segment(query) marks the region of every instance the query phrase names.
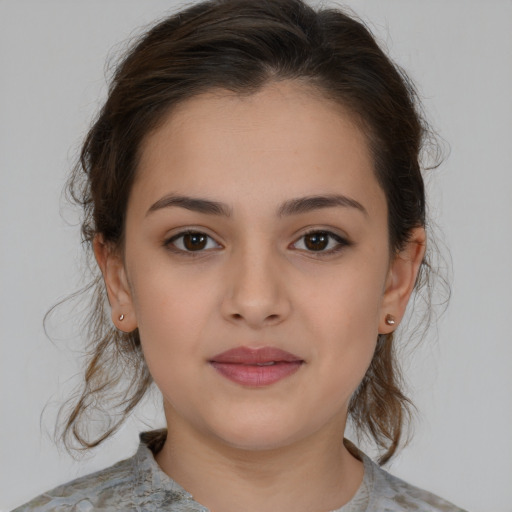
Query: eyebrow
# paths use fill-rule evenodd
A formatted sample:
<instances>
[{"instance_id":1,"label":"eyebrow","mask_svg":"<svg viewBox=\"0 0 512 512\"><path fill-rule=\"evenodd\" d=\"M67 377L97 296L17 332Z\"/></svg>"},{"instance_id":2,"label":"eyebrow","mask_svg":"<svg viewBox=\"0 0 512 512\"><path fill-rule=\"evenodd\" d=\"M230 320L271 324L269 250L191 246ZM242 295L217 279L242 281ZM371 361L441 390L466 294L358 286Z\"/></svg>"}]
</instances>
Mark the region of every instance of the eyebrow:
<instances>
[{"instance_id":1,"label":"eyebrow","mask_svg":"<svg viewBox=\"0 0 512 512\"><path fill-rule=\"evenodd\" d=\"M343 195L320 195L308 196L289 200L283 203L278 210L278 216L289 216L301 214L320 209L336 207L340 207L353 208L359 210L367 216L367 211L362 204L355 200ZM226 204L212 200L172 194L169 194L155 202L147 211L146 216L151 213L159 210L171 207L178 207L204 214L224 216L228 217L231 216L231 210Z\"/></svg>"},{"instance_id":2,"label":"eyebrow","mask_svg":"<svg viewBox=\"0 0 512 512\"><path fill-rule=\"evenodd\" d=\"M355 208L363 213L367 216L369 214L362 204L355 200L343 195L318 195L310 196L294 199L287 201L280 207L278 212L280 216L284 216L295 215L309 212L314 210L326 208L337 207Z\"/></svg>"},{"instance_id":3,"label":"eyebrow","mask_svg":"<svg viewBox=\"0 0 512 512\"><path fill-rule=\"evenodd\" d=\"M200 213L225 216L229 217L231 215L231 211L229 207L222 203L206 199L170 194L160 199L151 206L147 211L146 216L150 213L162 209L172 207L179 207Z\"/></svg>"}]
</instances>

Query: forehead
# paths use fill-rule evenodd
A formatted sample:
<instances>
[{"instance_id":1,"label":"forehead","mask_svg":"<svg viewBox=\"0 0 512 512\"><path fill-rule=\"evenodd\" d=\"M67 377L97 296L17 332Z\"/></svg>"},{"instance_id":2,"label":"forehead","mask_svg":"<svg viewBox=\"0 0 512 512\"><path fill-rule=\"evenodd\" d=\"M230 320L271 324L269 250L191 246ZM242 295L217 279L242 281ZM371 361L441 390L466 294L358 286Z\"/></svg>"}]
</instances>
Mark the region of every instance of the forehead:
<instances>
[{"instance_id":1,"label":"forehead","mask_svg":"<svg viewBox=\"0 0 512 512\"><path fill-rule=\"evenodd\" d=\"M339 104L325 98L311 88L291 82L282 82L266 86L256 93L242 96L225 91L215 91L193 97L174 108L161 125L148 136L141 147L141 155L134 192L147 197L147 202L166 192L194 194L210 196L227 203L265 197L280 201L296 196L337 192L366 197L370 203L383 197L373 172L373 163L366 138L351 114Z\"/></svg>"}]
</instances>

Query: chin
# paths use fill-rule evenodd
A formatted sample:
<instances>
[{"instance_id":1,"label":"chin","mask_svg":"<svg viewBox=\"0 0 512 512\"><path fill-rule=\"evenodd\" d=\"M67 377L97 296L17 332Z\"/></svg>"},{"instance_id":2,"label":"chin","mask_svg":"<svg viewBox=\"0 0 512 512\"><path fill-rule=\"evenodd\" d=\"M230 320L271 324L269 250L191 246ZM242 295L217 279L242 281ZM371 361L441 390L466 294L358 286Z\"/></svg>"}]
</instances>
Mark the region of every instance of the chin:
<instances>
[{"instance_id":1,"label":"chin","mask_svg":"<svg viewBox=\"0 0 512 512\"><path fill-rule=\"evenodd\" d=\"M293 437L286 436L266 435L262 435L262 433L252 436L244 432L244 435L224 437L220 439L231 448L238 450L258 452L276 450L293 444Z\"/></svg>"},{"instance_id":2,"label":"chin","mask_svg":"<svg viewBox=\"0 0 512 512\"><path fill-rule=\"evenodd\" d=\"M279 449L290 445L307 436L307 433L303 432L297 430L297 422L285 421L284 418L275 415L267 418L252 418L247 421L233 421L218 427L211 430L215 437L230 447L235 449L249 451L262 451Z\"/></svg>"}]
</instances>

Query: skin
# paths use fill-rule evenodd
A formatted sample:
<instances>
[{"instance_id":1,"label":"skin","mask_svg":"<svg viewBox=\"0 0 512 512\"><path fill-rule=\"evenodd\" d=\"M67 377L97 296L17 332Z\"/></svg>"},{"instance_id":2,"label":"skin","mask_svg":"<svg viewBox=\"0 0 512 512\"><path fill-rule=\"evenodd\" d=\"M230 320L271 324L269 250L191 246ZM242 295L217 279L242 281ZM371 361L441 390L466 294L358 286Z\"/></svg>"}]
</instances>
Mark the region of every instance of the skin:
<instances>
[{"instance_id":1,"label":"skin","mask_svg":"<svg viewBox=\"0 0 512 512\"><path fill-rule=\"evenodd\" d=\"M193 494L196 500L215 511L256 510L332 511L350 501L363 478L363 465L342 446L348 403L370 364L378 334L391 332L402 318L424 253L425 233L418 227L401 254L391 255L388 243L386 198L376 179L366 139L345 109L293 81L267 85L255 94L242 97L223 91L202 94L179 105L143 143L140 164L127 209L126 236L123 251L114 250L98 236L93 246L106 283L114 324L126 332L138 327L147 364L163 396L169 434L163 449L156 458L163 470ZM225 379L209 362L218 353L240 346L253 347L272 346L291 352L304 361L297 373L263 388L244 386ZM347 197L363 206L338 205L279 215L282 204L298 198L338 194ZM151 209L154 204L170 194L212 200L223 204L229 215L198 212L176 205ZM205 249L186 253L180 233L187 229L209 235ZM309 250L305 234L313 230L334 233L325 250ZM387 313L396 318L394 327L385 323Z\"/></svg>"}]
</instances>

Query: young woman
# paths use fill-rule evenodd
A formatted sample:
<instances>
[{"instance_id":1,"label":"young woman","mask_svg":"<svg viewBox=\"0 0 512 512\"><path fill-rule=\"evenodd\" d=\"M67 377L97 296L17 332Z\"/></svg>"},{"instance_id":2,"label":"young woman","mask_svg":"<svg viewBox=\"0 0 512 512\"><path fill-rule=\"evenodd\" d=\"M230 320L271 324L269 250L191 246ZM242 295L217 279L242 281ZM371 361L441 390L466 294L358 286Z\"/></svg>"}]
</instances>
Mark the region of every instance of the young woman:
<instances>
[{"instance_id":1,"label":"young woman","mask_svg":"<svg viewBox=\"0 0 512 512\"><path fill-rule=\"evenodd\" d=\"M159 23L136 44L116 71L107 100L86 139L69 187L84 210L83 236L94 253L102 279L97 280L97 301L89 319L94 352L86 370L84 391L65 424L65 435L85 447L96 446L114 432L154 382L162 393L167 430L143 433L138 453L114 466L51 490L16 510L263 511L455 511L460 509L387 473L343 437L348 420L360 435L369 435L381 451L381 465L397 451L408 416L408 401L401 390L393 339L412 293L428 278L425 196L419 157L426 131L411 84L378 47L366 27L339 10L315 10L298 0L218 0L197 4ZM122 417L91 439L86 418L94 407L122 410Z\"/></svg>"}]
</instances>

